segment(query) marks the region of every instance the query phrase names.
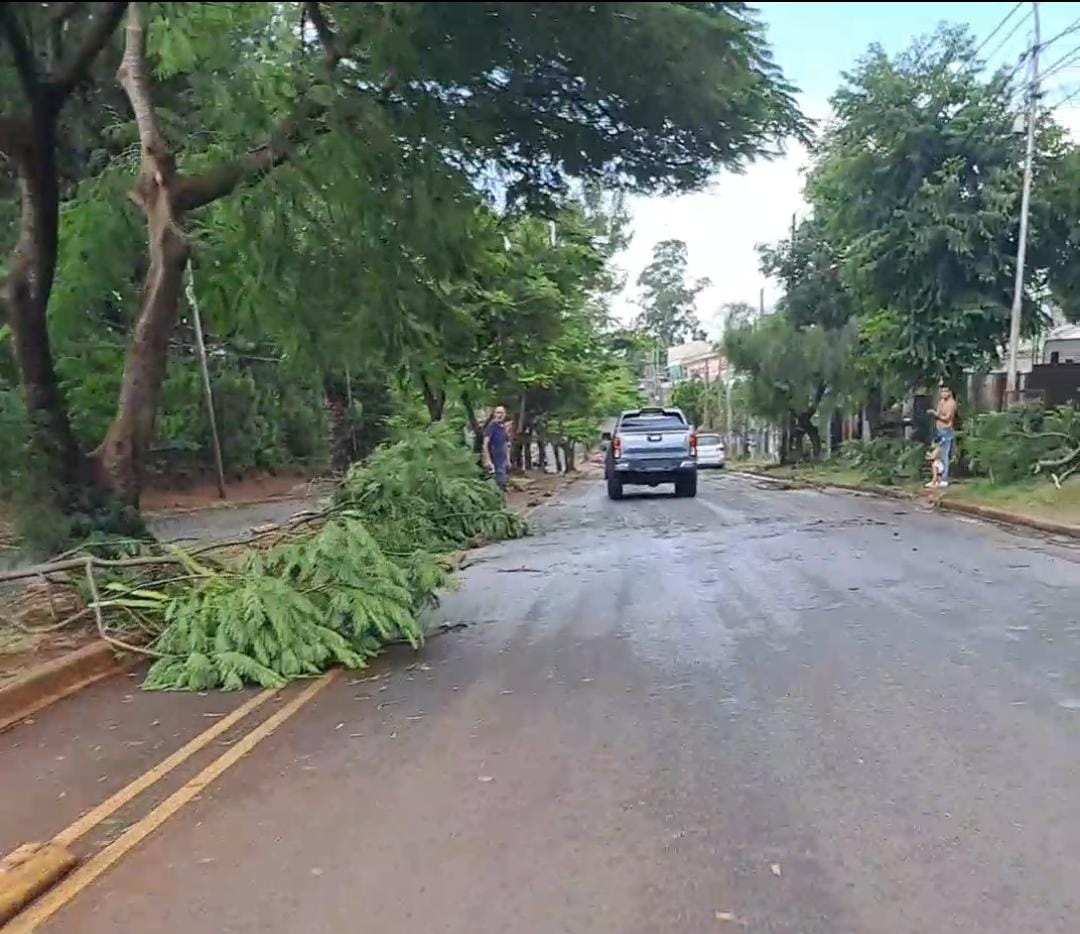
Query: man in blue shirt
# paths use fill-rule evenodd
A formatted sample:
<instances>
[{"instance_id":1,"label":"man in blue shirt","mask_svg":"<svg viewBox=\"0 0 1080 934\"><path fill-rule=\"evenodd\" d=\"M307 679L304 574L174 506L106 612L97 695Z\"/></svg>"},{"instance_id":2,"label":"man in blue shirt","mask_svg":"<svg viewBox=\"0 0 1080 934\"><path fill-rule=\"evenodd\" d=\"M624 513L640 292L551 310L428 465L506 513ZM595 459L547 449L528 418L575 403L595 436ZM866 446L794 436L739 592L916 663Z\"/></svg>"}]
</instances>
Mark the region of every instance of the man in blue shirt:
<instances>
[{"instance_id":1,"label":"man in blue shirt","mask_svg":"<svg viewBox=\"0 0 1080 934\"><path fill-rule=\"evenodd\" d=\"M507 487L509 462L508 455L508 440L505 408L501 405L496 407L491 420L485 429L483 445L483 464L493 475L496 483L500 490L505 492Z\"/></svg>"}]
</instances>

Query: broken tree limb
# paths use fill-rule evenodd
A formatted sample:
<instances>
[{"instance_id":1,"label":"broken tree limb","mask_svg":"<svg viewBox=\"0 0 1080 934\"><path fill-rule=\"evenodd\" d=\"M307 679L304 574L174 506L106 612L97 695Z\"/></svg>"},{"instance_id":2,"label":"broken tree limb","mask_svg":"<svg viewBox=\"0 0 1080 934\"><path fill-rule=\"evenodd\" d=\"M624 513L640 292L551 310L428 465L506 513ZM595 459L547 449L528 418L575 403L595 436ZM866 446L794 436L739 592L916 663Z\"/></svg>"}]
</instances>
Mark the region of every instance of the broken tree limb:
<instances>
[{"instance_id":1,"label":"broken tree limb","mask_svg":"<svg viewBox=\"0 0 1080 934\"><path fill-rule=\"evenodd\" d=\"M155 658L163 657L161 653L154 650L125 642L108 634L101 609L101 601L93 571L94 559L87 559L84 563L86 576L92 599L90 606L94 613L99 635L103 640L122 650Z\"/></svg>"}]
</instances>

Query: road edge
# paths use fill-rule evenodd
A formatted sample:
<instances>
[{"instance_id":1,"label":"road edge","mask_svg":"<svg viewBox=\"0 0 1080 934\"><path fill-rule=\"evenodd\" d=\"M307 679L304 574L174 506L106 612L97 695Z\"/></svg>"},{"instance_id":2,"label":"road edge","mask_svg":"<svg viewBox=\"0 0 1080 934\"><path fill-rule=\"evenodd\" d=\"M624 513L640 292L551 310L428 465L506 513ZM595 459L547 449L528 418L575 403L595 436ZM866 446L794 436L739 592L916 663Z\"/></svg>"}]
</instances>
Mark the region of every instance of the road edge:
<instances>
[{"instance_id":1,"label":"road edge","mask_svg":"<svg viewBox=\"0 0 1080 934\"><path fill-rule=\"evenodd\" d=\"M815 481L799 478L769 476L768 472L749 469L735 468L731 472L760 479L775 484L810 489L825 490L832 489L925 504L934 509L961 514L1012 527L1030 530L1080 540L1080 526L1059 523L1001 509L939 497L926 501L906 491L874 484L854 484L842 482Z\"/></svg>"},{"instance_id":2,"label":"road edge","mask_svg":"<svg viewBox=\"0 0 1080 934\"><path fill-rule=\"evenodd\" d=\"M137 657L116 652L110 644L99 640L30 669L0 689L0 734L52 704L104 678L126 671L138 661Z\"/></svg>"}]
</instances>

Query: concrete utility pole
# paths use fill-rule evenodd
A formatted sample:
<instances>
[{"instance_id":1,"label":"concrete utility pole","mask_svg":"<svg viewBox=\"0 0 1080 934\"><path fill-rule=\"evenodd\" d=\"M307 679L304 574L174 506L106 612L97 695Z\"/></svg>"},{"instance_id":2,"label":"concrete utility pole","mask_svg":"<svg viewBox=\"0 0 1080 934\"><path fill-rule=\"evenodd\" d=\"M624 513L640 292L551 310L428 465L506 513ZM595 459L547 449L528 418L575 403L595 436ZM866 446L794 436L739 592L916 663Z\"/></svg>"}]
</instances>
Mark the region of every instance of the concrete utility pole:
<instances>
[{"instance_id":1,"label":"concrete utility pole","mask_svg":"<svg viewBox=\"0 0 1080 934\"><path fill-rule=\"evenodd\" d=\"M726 423L727 431L727 451L738 455L736 440L733 424L733 407L732 394L733 382L729 375L725 382Z\"/></svg>"},{"instance_id":2,"label":"concrete utility pole","mask_svg":"<svg viewBox=\"0 0 1080 934\"><path fill-rule=\"evenodd\" d=\"M1018 355L1021 319L1031 185L1035 129L1039 92L1039 59L1040 37L1039 2L1032 2L1034 30L1031 52L1030 79L1028 88L1026 150L1024 167L1014 291L1011 312L1006 384L1006 396L1008 403L1018 402Z\"/></svg>"},{"instance_id":3,"label":"concrete utility pole","mask_svg":"<svg viewBox=\"0 0 1080 934\"><path fill-rule=\"evenodd\" d=\"M186 269L186 294L192 314L198 356L211 435L211 440L214 457L219 498L226 499L227 495L223 465L223 460L214 407L212 388L208 367L207 355L198 304L196 296L192 266L189 258Z\"/></svg>"}]
</instances>

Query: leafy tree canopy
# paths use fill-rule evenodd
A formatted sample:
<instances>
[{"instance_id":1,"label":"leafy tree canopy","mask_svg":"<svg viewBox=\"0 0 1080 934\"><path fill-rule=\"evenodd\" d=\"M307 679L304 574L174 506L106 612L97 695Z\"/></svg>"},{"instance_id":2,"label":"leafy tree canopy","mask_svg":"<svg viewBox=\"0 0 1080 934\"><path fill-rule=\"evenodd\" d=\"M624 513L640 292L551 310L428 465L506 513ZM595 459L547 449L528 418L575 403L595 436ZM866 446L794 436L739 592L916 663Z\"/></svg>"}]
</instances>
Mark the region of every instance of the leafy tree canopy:
<instances>
[{"instance_id":1,"label":"leafy tree canopy","mask_svg":"<svg viewBox=\"0 0 1080 934\"><path fill-rule=\"evenodd\" d=\"M814 230L805 248L818 256L816 272L829 271L836 264L865 321L864 340L877 365L910 382L933 378L993 360L1007 332L1015 264L1020 178L1024 141L1013 129L1017 114L1015 81L1004 71L985 77L973 62L973 41L965 29L945 27L894 58L873 46L831 100L835 116L818 147L806 190L814 212ZM1034 295L1060 260L1059 244L1050 234L1059 207L1052 203L1053 186L1036 183L1030 258L1034 270L1026 302L1028 324L1034 323ZM805 293L828 285L824 306L835 319L847 309L847 297L833 280L816 275L801 281L790 298L794 313L821 300ZM1068 155L1063 133L1047 117L1039 127L1037 145L1038 173L1053 175ZM767 264L778 270L803 261L789 251L765 255Z\"/></svg>"},{"instance_id":2,"label":"leafy tree canopy","mask_svg":"<svg viewBox=\"0 0 1080 934\"><path fill-rule=\"evenodd\" d=\"M654 246L652 260L639 275L637 284L641 294L640 303L643 310L637 321L638 328L654 337L665 348L692 339L702 339L703 335L695 308L697 295L710 284L708 279L700 279L690 282L687 278L687 246L682 240L670 239L658 243Z\"/></svg>"}]
</instances>

